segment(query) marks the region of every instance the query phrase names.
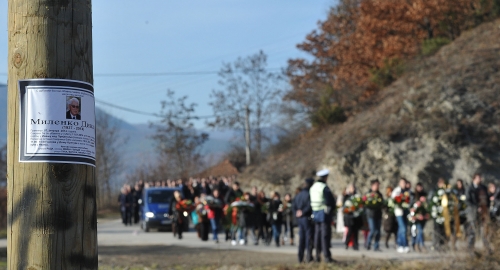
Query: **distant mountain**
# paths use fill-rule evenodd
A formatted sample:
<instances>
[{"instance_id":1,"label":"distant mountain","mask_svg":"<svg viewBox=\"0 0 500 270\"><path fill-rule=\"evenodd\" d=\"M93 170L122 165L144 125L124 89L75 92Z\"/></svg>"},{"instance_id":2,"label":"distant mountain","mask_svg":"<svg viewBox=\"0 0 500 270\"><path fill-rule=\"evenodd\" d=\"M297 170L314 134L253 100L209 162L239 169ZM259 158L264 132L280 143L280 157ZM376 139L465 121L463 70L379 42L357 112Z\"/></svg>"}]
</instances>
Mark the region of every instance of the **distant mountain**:
<instances>
[{"instance_id":1,"label":"distant mountain","mask_svg":"<svg viewBox=\"0 0 500 270\"><path fill-rule=\"evenodd\" d=\"M111 118L111 122L121 131L119 134L128 140L123 146L122 151L123 155L122 157L126 170L130 171L142 165L146 165L153 162L156 157L155 146L155 142L152 138L155 132L154 128L151 128L149 124L131 124L127 122L108 114ZM222 131L200 131L198 132L205 132L209 134L209 140L202 146L201 153L204 155L205 163L209 166L219 162L223 155L231 148L232 140L236 132L230 131L226 132ZM96 109L96 114L103 113L108 113L98 107Z\"/></svg>"},{"instance_id":2,"label":"distant mountain","mask_svg":"<svg viewBox=\"0 0 500 270\"><path fill-rule=\"evenodd\" d=\"M106 113L111 117L111 121L120 131L120 135L128 140L122 147L123 159L127 171L132 170L141 165L152 163L156 156L155 147L155 143L152 137L155 131L149 124L131 124L108 113L100 107L96 107L96 114ZM199 132L205 132L209 134L209 139L202 147L201 152L204 156L205 162L207 166L213 165L220 161L224 154L231 149L232 145L237 143L243 133L243 130L231 129L226 130L199 130ZM0 125L0 146L6 142L7 134L7 85L0 83L0 110L1 114ZM271 139L272 143L276 142L281 131L276 128L263 128L263 134Z\"/></svg>"}]
</instances>

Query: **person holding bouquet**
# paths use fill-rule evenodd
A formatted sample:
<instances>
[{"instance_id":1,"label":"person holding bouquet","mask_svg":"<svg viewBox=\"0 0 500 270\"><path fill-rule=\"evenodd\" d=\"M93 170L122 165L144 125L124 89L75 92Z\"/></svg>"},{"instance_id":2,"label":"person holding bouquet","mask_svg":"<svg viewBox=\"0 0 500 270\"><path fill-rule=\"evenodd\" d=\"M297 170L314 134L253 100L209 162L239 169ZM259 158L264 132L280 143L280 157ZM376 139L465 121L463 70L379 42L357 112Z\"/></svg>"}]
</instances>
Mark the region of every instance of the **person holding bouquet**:
<instances>
[{"instance_id":1,"label":"person holding bouquet","mask_svg":"<svg viewBox=\"0 0 500 270\"><path fill-rule=\"evenodd\" d=\"M371 187L370 192L363 197L365 207L365 211L368 222L369 228L369 233L367 241L365 244L365 248L370 251L372 239L374 241L374 251L381 251L379 247L381 223L382 219L383 196L379 190L380 183L377 179L370 181Z\"/></svg>"},{"instance_id":2,"label":"person holding bouquet","mask_svg":"<svg viewBox=\"0 0 500 270\"><path fill-rule=\"evenodd\" d=\"M424 238L423 229L425 226L426 222L429 218L429 214L427 210L426 196L420 196L417 201L415 201L410 209L410 213L407 217L412 225L412 237L412 246L415 251L416 248L419 252L423 251L427 251L427 250L424 244Z\"/></svg>"},{"instance_id":3,"label":"person holding bouquet","mask_svg":"<svg viewBox=\"0 0 500 270\"><path fill-rule=\"evenodd\" d=\"M253 202L251 200L251 196L249 192L245 192L243 196L243 200L240 202L245 203L240 206L238 210L239 214L238 226L239 244L242 245L247 245L248 230L252 230L254 223L254 218L253 214L254 208Z\"/></svg>"},{"instance_id":4,"label":"person holding bouquet","mask_svg":"<svg viewBox=\"0 0 500 270\"><path fill-rule=\"evenodd\" d=\"M417 214L417 219L413 219L413 220L409 218L412 238L412 247L413 251L417 250L422 251L422 250L426 251L427 250L424 245L424 237L423 230L428 219L427 202L427 193L424 189L422 183L416 183L415 190L411 202L410 217L413 213ZM425 210L425 213L421 213L424 215L418 215L423 210ZM411 211L416 209L418 213ZM420 217L427 217L421 220Z\"/></svg>"},{"instance_id":5,"label":"person holding bouquet","mask_svg":"<svg viewBox=\"0 0 500 270\"><path fill-rule=\"evenodd\" d=\"M361 215L363 210L362 205L362 201L361 197L357 193L354 184L349 184L346 190L346 194L344 197L343 209L344 215L344 224L347 228L347 232L345 242L346 248L347 250L349 246L349 242L353 242L353 250L359 250L359 242L358 240L359 230L363 224Z\"/></svg>"},{"instance_id":6,"label":"person holding bouquet","mask_svg":"<svg viewBox=\"0 0 500 270\"><path fill-rule=\"evenodd\" d=\"M446 235L445 228L445 219L443 214L446 208L448 211L448 207L442 205L442 200L444 195L446 195L446 183L443 178L439 178L437 182L437 186L429 195L429 204L431 217L432 217L434 222L433 227L434 231L433 236L433 244L432 248L436 250L441 250L443 246L444 246L448 239Z\"/></svg>"},{"instance_id":7,"label":"person holding bouquet","mask_svg":"<svg viewBox=\"0 0 500 270\"><path fill-rule=\"evenodd\" d=\"M187 220L186 218L188 214L194 210L192 200L183 200L179 191L174 191L172 200L170 204L169 215L173 217L172 222L172 229L174 236L178 235L178 239L182 239L182 233Z\"/></svg>"},{"instance_id":8,"label":"person holding bouquet","mask_svg":"<svg viewBox=\"0 0 500 270\"><path fill-rule=\"evenodd\" d=\"M196 206L196 212L198 216L199 226L199 234L202 241L208 241L208 238L211 225L210 220L208 216L208 211L206 207L207 203L207 198L206 194L202 193L201 194L199 199L199 203L195 204Z\"/></svg>"},{"instance_id":9,"label":"person holding bouquet","mask_svg":"<svg viewBox=\"0 0 500 270\"><path fill-rule=\"evenodd\" d=\"M397 243L398 245L397 251L400 253L408 253L410 250L408 245L407 234L407 225L408 221L407 216L409 213L408 209L409 207L410 194L406 187L407 180L402 177L399 181L399 186L394 189L390 197L394 200L394 212L398 225Z\"/></svg>"},{"instance_id":10,"label":"person holding bouquet","mask_svg":"<svg viewBox=\"0 0 500 270\"><path fill-rule=\"evenodd\" d=\"M219 190L215 188L212 192L212 196L208 196L206 200L207 200L207 205L206 203L205 207L208 211L208 212L207 216L210 222L212 230L213 236L213 240L215 243L219 243L218 237L219 227L223 216L223 212L222 210L224 206L223 202L220 197Z\"/></svg>"},{"instance_id":11,"label":"person holding bouquet","mask_svg":"<svg viewBox=\"0 0 500 270\"><path fill-rule=\"evenodd\" d=\"M280 195L278 192L274 192L272 199L269 206L270 221L272 229L273 236L276 246L276 247L280 247L280 240L281 230L283 222L283 204L281 200L280 199Z\"/></svg>"}]
</instances>

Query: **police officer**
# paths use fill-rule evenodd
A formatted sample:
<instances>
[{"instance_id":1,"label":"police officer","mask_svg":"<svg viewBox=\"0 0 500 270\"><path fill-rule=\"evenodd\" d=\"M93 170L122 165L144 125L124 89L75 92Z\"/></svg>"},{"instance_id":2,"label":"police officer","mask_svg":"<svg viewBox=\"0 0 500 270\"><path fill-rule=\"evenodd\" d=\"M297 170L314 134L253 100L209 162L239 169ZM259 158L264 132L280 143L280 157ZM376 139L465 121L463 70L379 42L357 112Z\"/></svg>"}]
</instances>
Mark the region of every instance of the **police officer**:
<instances>
[{"instance_id":1,"label":"police officer","mask_svg":"<svg viewBox=\"0 0 500 270\"><path fill-rule=\"evenodd\" d=\"M320 177L317 182L312 185L309 192L310 194L311 206L313 213L313 219L315 227L315 242L314 240L316 251L316 261L320 262L320 252L323 251L324 259L327 262L336 262L331 257L330 249L331 233L331 225L334 207L335 207L335 198L326 183L329 173L327 169L318 172L316 176Z\"/></svg>"},{"instance_id":2,"label":"police officer","mask_svg":"<svg viewBox=\"0 0 500 270\"><path fill-rule=\"evenodd\" d=\"M311 178L306 179L300 192L295 197L292 210L296 217L299 229L299 234L298 257L299 263L302 263L304 260L304 252L307 246L307 253L306 262L313 262L312 249L313 231L311 218L312 212L309 190L315 181Z\"/></svg>"}]
</instances>

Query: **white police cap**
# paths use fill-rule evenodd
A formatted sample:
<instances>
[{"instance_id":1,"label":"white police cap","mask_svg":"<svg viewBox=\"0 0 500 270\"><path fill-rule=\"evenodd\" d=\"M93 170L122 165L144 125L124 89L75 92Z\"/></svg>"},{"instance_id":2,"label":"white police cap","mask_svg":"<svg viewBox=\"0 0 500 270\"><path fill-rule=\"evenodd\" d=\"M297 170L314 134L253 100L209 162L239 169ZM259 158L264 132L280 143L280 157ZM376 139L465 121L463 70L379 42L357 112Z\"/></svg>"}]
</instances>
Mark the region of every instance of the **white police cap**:
<instances>
[{"instance_id":1,"label":"white police cap","mask_svg":"<svg viewBox=\"0 0 500 270\"><path fill-rule=\"evenodd\" d=\"M319 177L321 177L329 175L329 171L328 169L325 169L318 171L316 175Z\"/></svg>"}]
</instances>

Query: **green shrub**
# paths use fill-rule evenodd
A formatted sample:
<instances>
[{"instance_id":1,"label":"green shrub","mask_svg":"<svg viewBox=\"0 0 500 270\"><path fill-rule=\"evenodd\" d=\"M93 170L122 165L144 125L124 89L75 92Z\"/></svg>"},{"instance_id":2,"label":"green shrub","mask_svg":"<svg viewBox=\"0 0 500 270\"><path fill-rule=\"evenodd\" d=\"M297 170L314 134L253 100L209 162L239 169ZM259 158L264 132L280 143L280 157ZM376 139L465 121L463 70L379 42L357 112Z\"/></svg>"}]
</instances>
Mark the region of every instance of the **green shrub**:
<instances>
[{"instance_id":1,"label":"green shrub","mask_svg":"<svg viewBox=\"0 0 500 270\"><path fill-rule=\"evenodd\" d=\"M389 85L402 75L404 71L403 61L397 58L388 59L384 60L384 64L382 68L377 69L373 69L370 71L371 75L371 81L381 88L385 87Z\"/></svg>"},{"instance_id":2,"label":"green shrub","mask_svg":"<svg viewBox=\"0 0 500 270\"><path fill-rule=\"evenodd\" d=\"M424 57L425 56L431 55L437 52L441 47L446 45L450 43L451 41L450 39L443 37L438 37L436 38L428 39L423 41L421 48L421 53Z\"/></svg>"},{"instance_id":3,"label":"green shrub","mask_svg":"<svg viewBox=\"0 0 500 270\"><path fill-rule=\"evenodd\" d=\"M345 122L347 119L343 108L339 106L327 103L323 103L318 109L311 114L310 119L311 117L311 122L314 127L318 127L340 123Z\"/></svg>"}]
</instances>

